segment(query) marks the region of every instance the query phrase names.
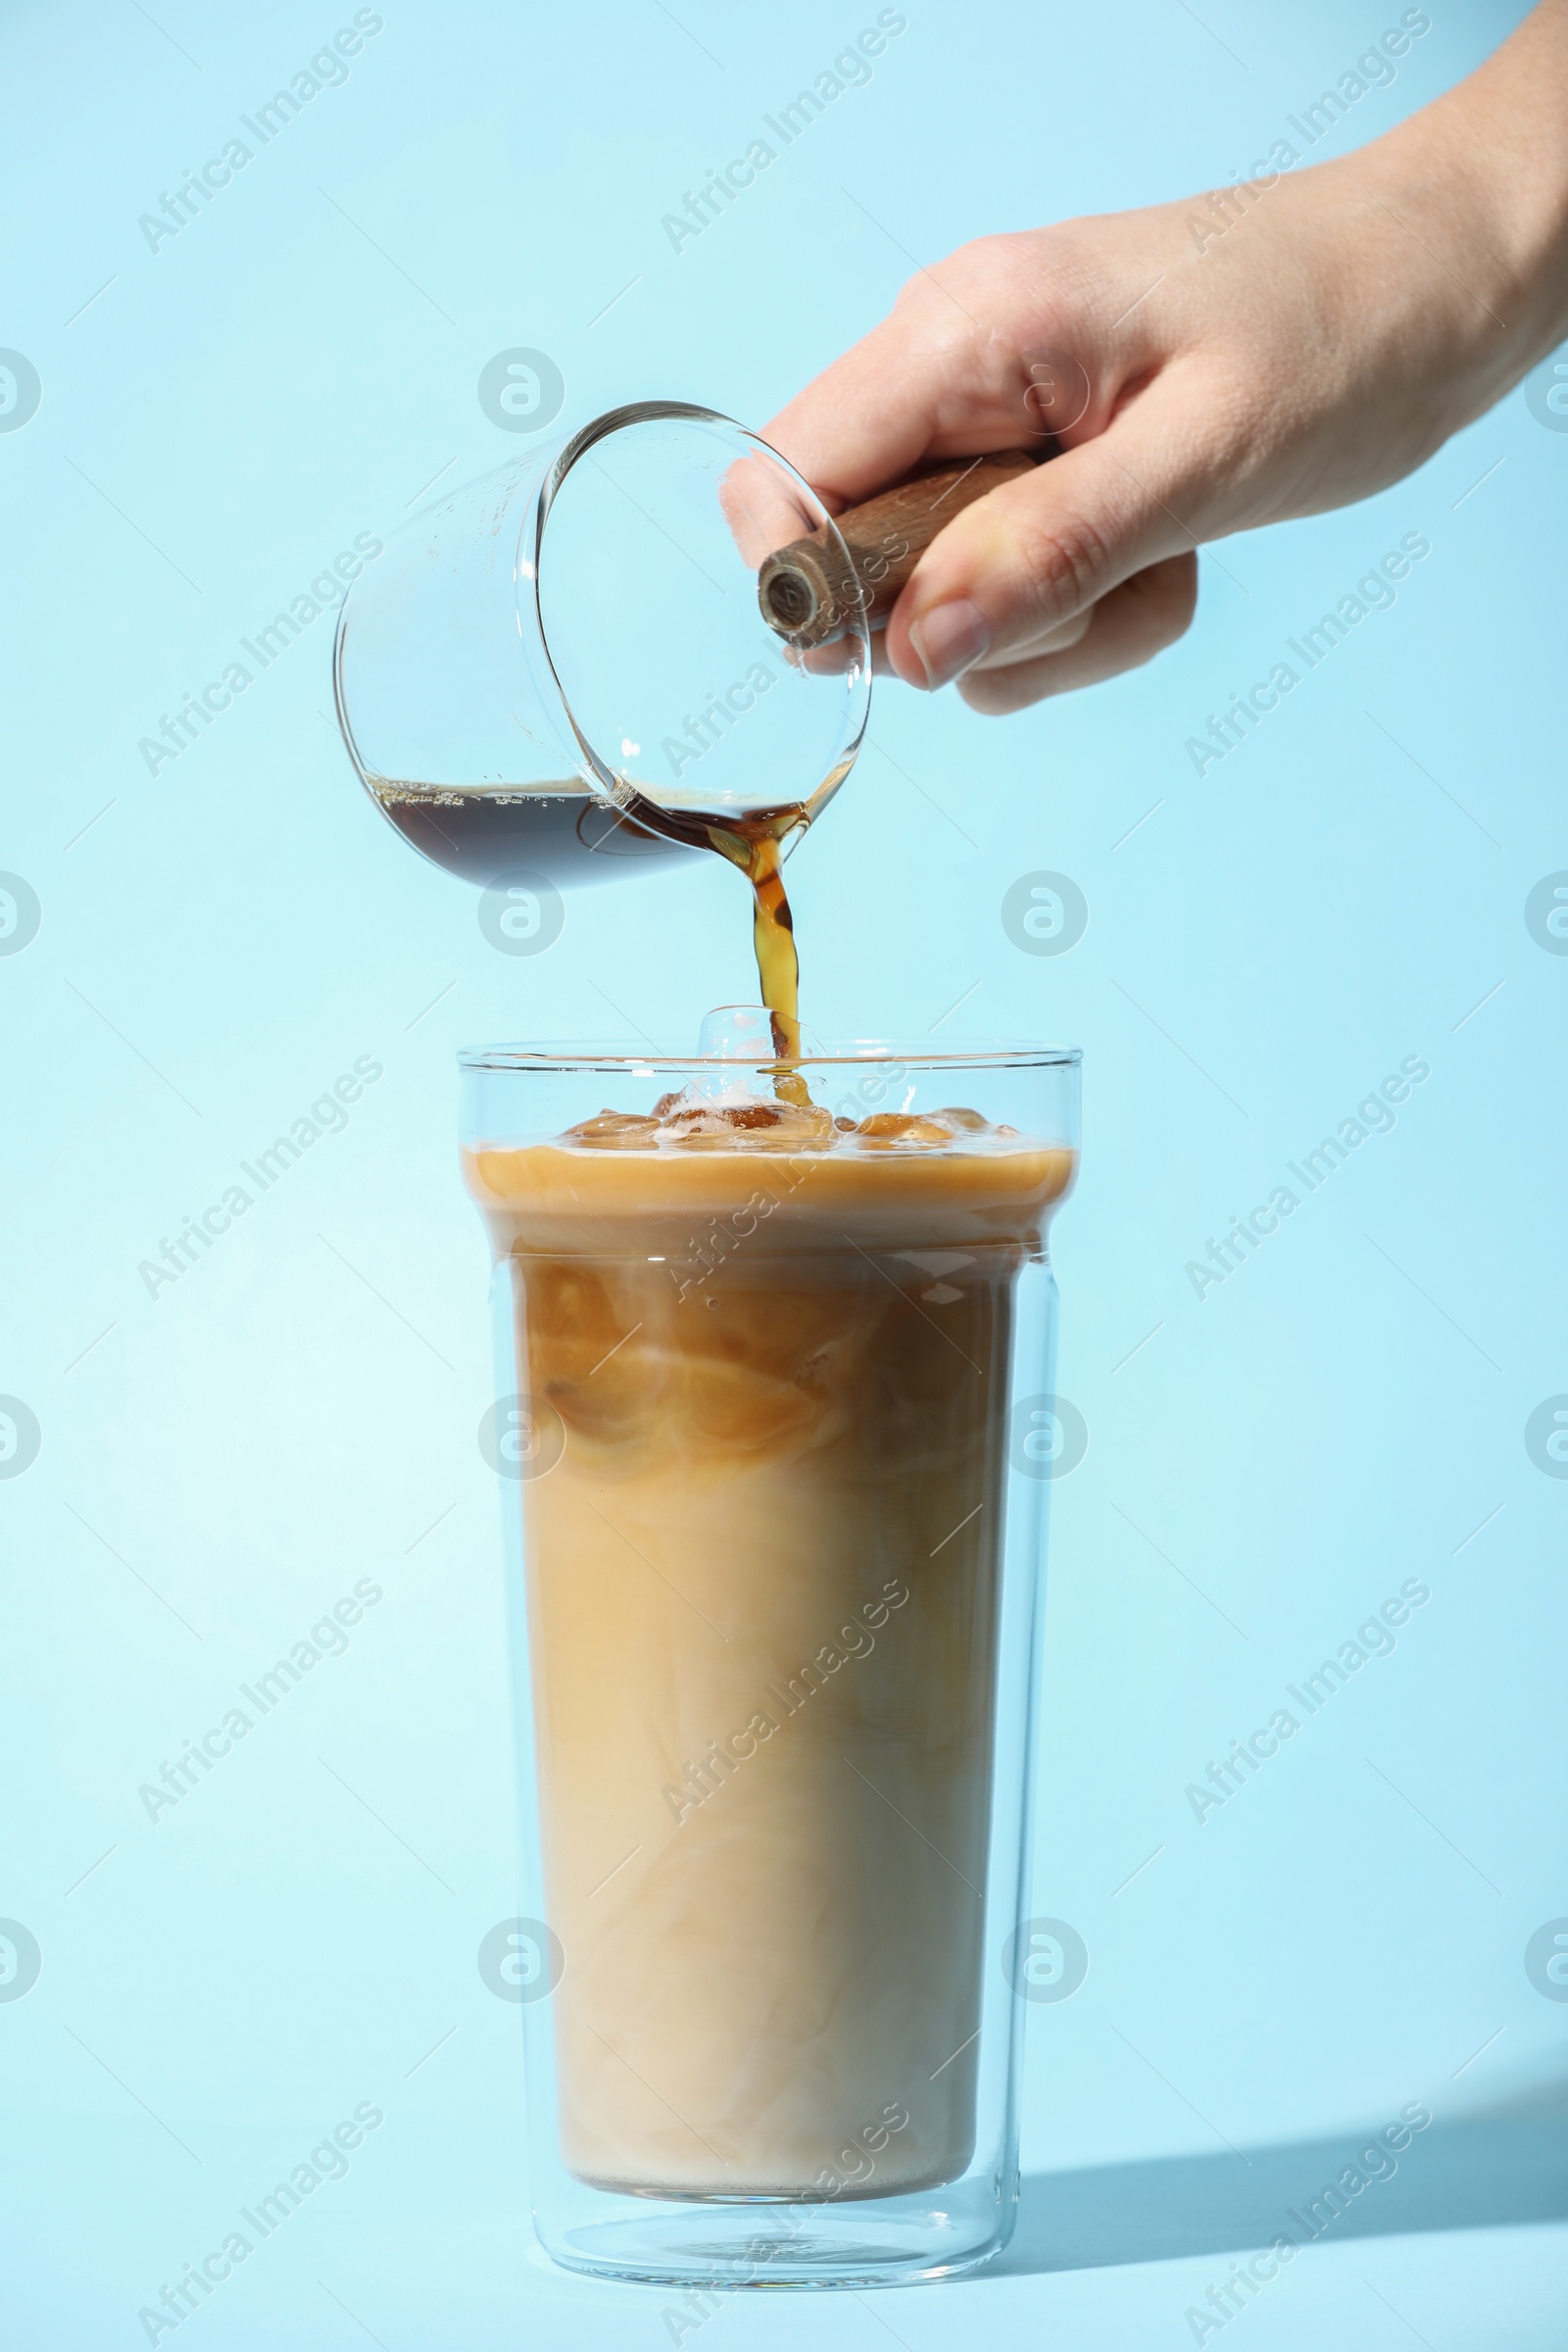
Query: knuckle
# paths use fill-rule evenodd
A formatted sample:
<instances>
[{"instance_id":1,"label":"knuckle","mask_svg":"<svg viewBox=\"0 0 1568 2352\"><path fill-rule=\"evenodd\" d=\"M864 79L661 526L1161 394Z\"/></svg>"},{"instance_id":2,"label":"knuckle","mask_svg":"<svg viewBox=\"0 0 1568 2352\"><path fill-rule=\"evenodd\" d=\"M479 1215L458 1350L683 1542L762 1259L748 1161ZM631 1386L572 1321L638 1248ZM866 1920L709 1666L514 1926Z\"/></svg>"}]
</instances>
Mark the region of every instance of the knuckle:
<instances>
[{"instance_id":1,"label":"knuckle","mask_svg":"<svg viewBox=\"0 0 1568 2352\"><path fill-rule=\"evenodd\" d=\"M1197 610L1199 579L1196 555L1184 555L1154 568L1141 580L1146 602L1143 636L1145 661L1177 642L1189 629Z\"/></svg>"},{"instance_id":2,"label":"knuckle","mask_svg":"<svg viewBox=\"0 0 1568 2352\"><path fill-rule=\"evenodd\" d=\"M959 679L956 690L966 706L981 715L1001 716L1009 714L1036 699L1035 694L1023 688L1017 670L1004 670L994 672L972 671Z\"/></svg>"},{"instance_id":3,"label":"knuckle","mask_svg":"<svg viewBox=\"0 0 1568 2352\"><path fill-rule=\"evenodd\" d=\"M1191 625L1197 611L1199 592L1199 577L1197 562L1195 558L1186 562L1179 591L1172 601L1171 613L1171 634L1168 642L1175 642Z\"/></svg>"},{"instance_id":4,"label":"knuckle","mask_svg":"<svg viewBox=\"0 0 1568 2352\"><path fill-rule=\"evenodd\" d=\"M963 273L973 281L988 280L1013 273L1021 264L1025 237L1018 232L993 232L968 240L955 251L947 265Z\"/></svg>"},{"instance_id":5,"label":"knuckle","mask_svg":"<svg viewBox=\"0 0 1568 2352\"><path fill-rule=\"evenodd\" d=\"M906 280L897 298L898 307L951 307L955 293L981 295L993 300L1023 289L1030 282L1029 232L996 232L965 241L929 270L921 269Z\"/></svg>"},{"instance_id":6,"label":"knuckle","mask_svg":"<svg viewBox=\"0 0 1568 2352\"><path fill-rule=\"evenodd\" d=\"M1102 591L1110 566L1110 550L1097 523L1086 514L1060 514L1048 518L1019 517L1015 532L1014 559L1035 613L1045 621L1068 619L1094 601Z\"/></svg>"}]
</instances>

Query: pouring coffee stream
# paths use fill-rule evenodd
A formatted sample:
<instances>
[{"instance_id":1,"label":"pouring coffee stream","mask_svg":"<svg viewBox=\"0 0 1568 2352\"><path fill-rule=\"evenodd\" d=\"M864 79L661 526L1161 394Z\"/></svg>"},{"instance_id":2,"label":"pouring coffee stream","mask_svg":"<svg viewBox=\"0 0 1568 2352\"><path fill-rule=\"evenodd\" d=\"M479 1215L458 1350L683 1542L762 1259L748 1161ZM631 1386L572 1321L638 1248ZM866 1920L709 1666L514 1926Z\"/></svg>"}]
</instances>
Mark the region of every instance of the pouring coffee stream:
<instances>
[{"instance_id":1,"label":"pouring coffee stream","mask_svg":"<svg viewBox=\"0 0 1568 2352\"><path fill-rule=\"evenodd\" d=\"M790 1068L800 1054L799 966L792 913L784 886L782 864L785 845L810 823L810 813L802 804L740 821L695 815L680 837L717 851L743 869L754 893L754 943L761 1002L770 1018L773 1045L780 1066L780 1092L784 1091Z\"/></svg>"}]
</instances>

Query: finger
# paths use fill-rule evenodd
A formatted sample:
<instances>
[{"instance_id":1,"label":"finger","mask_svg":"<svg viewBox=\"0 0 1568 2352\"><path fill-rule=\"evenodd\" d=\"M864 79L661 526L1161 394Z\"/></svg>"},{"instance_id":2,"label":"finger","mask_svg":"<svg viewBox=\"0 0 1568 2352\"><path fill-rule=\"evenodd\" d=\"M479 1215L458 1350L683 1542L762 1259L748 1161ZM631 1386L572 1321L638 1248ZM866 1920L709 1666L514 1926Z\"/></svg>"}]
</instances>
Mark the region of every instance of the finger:
<instances>
[{"instance_id":1,"label":"finger","mask_svg":"<svg viewBox=\"0 0 1568 2352\"><path fill-rule=\"evenodd\" d=\"M940 427L944 419L961 424L955 447L969 455L1025 443L1041 435L1023 408L1023 377L1019 374L1012 403L996 385L976 386L968 326L956 310L956 330L939 338L924 321L894 314L820 374L763 428L762 438L790 461L835 513L898 479L930 455L941 454Z\"/></svg>"},{"instance_id":2,"label":"finger","mask_svg":"<svg viewBox=\"0 0 1568 2352\"><path fill-rule=\"evenodd\" d=\"M992 666L1024 654L1046 632L1073 619L1135 573L1197 545L1184 510L1193 504L1198 430L1171 370L1129 406L1103 433L990 493L956 515L926 551L889 619L887 649L898 673L908 683L938 688L988 658Z\"/></svg>"},{"instance_id":3,"label":"finger","mask_svg":"<svg viewBox=\"0 0 1568 2352\"><path fill-rule=\"evenodd\" d=\"M818 503L808 499L770 452L758 452L733 461L718 483L718 500L743 562L755 572L773 552L809 535L821 520Z\"/></svg>"},{"instance_id":4,"label":"finger","mask_svg":"<svg viewBox=\"0 0 1568 2352\"><path fill-rule=\"evenodd\" d=\"M972 668L957 688L966 705L989 715L1006 714L1051 696L1091 685L1140 665L1177 640L1189 626L1198 601L1197 556L1190 552L1161 561L1122 582L1092 608L1074 643L1056 652L1032 651L1026 658L1004 665Z\"/></svg>"},{"instance_id":5,"label":"finger","mask_svg":"<svg viewBox=\"0 0 1568 2352\"><path fill-rule=\"evenodd\" d=\"M1024 259L1015 239L999 238L971 246L908 282L891 315L805 388L764 429L762 437L803 473L835 512L890 484L924 460L1049 444L1063 418L1043 404L1039 366L1045 346L1081 353L1065 365L1083 388L1084 400L1074 403L1073 424L1081 434L1103 429L1128 371L1148 367L1154 355L1139 341L1117 336L1113 348L1102 329L1076 315L1084 306L1064 273Z\"/></svg>"},{"instance_id":6,"label":"finger","mask_svg":"<svg viewBox=\"0 0 1568 2352\"><path fill-rule=\"evenodd\" d=\"M800 649L789 647L783 649L784 659L791 667L814 675L833 675L845 673L861 656L861 641L857 637L844 637L815 648ZM868 666L873 677L898 677L886 656L884 633L879 628L869 636Z\"/></svg>"},{"instance_id":7,"label":"finger","mask_svg":"<svg viewBox=\"0 0 1568 2352\"><path fill-rule=\"evenodd\" d=\"M1078 643L1091 626L1095 612L1091 609L1060 628L1047 633L1026 650L1026 658L1063 650ZM878 623L870 636L870 668L873 676L898 679L898 673L887 654L885 629ZM819 664L812 655L789 657L801 666L810 668L830 666L825 661ZM831 665L838 668L847 667L847 660L841 659ZM824 654L836 649L817 649Z\"/></svg>"},{"instance_id":8,"label":"finger","mask_svg":"<svg viewBox=\"0 0 1568 2352\"><path fill-rule=\"evenodd\" d=\"M1170 354L1170 336L1159 300L1149 301L1151 272L1164 257L1172 234L1157 211L1109 224L1090 222L976 240L907 280L890 316L806 387L765 428L764 434L836 509L879 490L923 460L1048 444L1051 435L1084 441L1105 430L1127 386L1152 376Z\"/></svg>"},{"instance_id":9,"label":"finger","mask_svg":"<svg viewBox=\"0 0 1568 2352\"><path fill-rule=\"evenodd\" d=\"M1090 606L1068 621L1044 631L1007 656L986 656L976 666L977 670L1009 667L1036 657L1064 651L1078 644L1090 629L1098 607Z\"/></svg>"},{"instance_id":10,"label":"finger","mask_svg":"<svg viewBox=\"0 0 1568 2352\"><path fill-rule=\"evenodd\" d=\"M1027 647L1012 662L1063 651L1079 643L1091 627L1097 608L1090 608L1070 621L1044 633ZM870 638L872 675L898 678L898 673L887 654L885 626L877 623ZM793 657L801 665L809 668L819 665L811 656ZM830 666L843 667L848 664L841 659ZM831 665L824 661L819 664L824 668ZM819 649L824 655L832 649Z\"/></svg>"}]
</instances>

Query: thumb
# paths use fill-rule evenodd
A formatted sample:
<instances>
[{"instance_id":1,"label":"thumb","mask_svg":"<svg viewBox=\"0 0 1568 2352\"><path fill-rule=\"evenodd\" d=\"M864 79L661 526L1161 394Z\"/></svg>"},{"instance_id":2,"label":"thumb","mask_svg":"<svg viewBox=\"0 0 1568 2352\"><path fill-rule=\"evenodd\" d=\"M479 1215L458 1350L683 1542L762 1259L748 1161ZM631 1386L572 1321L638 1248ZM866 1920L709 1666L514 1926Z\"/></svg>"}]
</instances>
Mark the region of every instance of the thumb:
<instances>
[{"instance_id":1,"label":"thumb","mask_svg":"<svg viewBox=\"0 0 1568 2352\"><path fill-rule=\"evenodd\" d=\"M1161 377L1120 414L1104 432L992 492L957 514L927 550L889 618L885 647L896 673L908 684L937 689L977 664L1000 667L1039 649L1040 641L1078 619L1113 588L1150 565L1194 548L1198 538L1182 516L1189 485L1192 433L1180 421L1185 405L1170 377Z\"/></svg>"}]
</instances>

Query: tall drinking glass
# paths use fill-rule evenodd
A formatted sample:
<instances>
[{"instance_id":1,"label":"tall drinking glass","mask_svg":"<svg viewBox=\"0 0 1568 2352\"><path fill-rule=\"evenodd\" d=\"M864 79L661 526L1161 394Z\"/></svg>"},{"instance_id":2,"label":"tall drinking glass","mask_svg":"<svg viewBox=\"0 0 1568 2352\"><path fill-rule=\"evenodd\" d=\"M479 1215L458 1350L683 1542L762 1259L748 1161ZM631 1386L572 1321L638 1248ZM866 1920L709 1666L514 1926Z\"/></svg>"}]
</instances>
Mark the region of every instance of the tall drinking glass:
<instances>
[{"instance_id":1,"label":"tall drinking glass","mask_svg":"<svg viewBox=\"0 0 1568 2352\"><path fill-rule=\"evenodd\" d=\"M536 2230L554 2259L577 2270L699 2285L888 2283L971 2269L1006 2242L1016 2202L1020 1979L1013 1961L1025 1897L1040 1572L1049 1478L1060 1464L1047 1226L1077 1166L1078 1054L1025 1045L951 1054L857 1043L804 1058L792 1102L775 1099L773 1062L496 1047L464 1054L464 1171L494 1247L498 1395L480 1432L502 1493L525 1834L515 1964L522 2003Z\"/></svg>"}]
</instances>

